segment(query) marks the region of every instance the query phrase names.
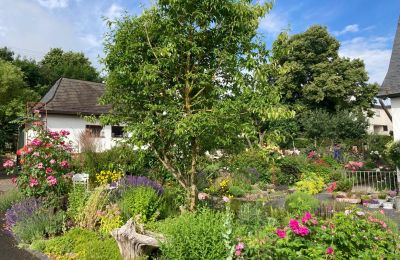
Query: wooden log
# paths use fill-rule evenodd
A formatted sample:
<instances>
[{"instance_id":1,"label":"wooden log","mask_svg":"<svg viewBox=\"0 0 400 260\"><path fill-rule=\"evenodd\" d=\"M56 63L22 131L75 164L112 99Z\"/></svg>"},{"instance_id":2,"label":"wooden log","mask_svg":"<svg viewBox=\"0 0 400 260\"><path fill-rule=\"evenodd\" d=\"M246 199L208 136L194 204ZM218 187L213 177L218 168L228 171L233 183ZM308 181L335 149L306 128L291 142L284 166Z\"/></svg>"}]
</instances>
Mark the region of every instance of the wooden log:
<instances>
[{"instance_id":1,"label":"wooden log","mask_svg":"<svg viewBox=\"0 0 400 260\"><path fill-rule=\"evenodd\" d=\"M127 223L120 228L112 230L110 234L114 237L117 242L120 252L124 260L132 260L137 259L143 256L150 254L159 248L159 240L162 240L162 236L151 232L144 232L144 234L137 233L136 226L132 218L127 221Z\"/></svg>"}]
</instances>

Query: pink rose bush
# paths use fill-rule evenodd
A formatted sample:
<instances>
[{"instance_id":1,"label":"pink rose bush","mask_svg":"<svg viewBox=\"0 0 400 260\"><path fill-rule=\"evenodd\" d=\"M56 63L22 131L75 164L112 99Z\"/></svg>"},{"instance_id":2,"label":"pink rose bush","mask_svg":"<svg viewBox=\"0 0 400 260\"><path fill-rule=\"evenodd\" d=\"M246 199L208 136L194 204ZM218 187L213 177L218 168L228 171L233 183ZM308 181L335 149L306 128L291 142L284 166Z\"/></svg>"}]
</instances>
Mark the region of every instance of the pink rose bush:
<instances>
[{"instance_id":1,"label":"pink rose bush","mask_svg":"<svg viewBox=\"0 0 400 260\"><path fill-rule=\"evenodd\" d=\"M364 163L363 162L349 161L345 166L346 169L352 171L357 171L361 169L364 165Z\"/></svg>"},{"instance_id":2,"label":"pink rose bush","mask_svg":"<svg viewBox=\"0 0 400 260\"><path fill-rule=\"evenodd\" d=\"M71 159L70 152L70 145L66 138L70 132L64 130L58 131L49 131L39 127L34 128L35 134L35 138L29 141L27 145L17 151L21 168L15 181L21 192L28 196L44 196L51 191L58 194L63 194L70 183L70 163ZM15 166L15 162L8 160L3 163L3 167L7 169L9 173L16 171Z\"/></svg>"}]
</instances>

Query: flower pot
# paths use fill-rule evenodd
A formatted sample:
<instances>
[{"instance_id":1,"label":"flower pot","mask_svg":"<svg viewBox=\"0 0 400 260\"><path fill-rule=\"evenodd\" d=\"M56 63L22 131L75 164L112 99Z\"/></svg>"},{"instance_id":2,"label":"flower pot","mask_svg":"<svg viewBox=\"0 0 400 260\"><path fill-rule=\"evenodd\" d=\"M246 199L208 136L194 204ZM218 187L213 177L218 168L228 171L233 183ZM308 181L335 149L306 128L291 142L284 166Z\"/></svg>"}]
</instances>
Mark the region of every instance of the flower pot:
<instances>
[{"instance_id":1,"label":"flower pot","mask_svg":"<svg viewBox=\"0 0 400 260\"><path fill-rule=\"evenodd\" d=\"M386 209L393 209L393 203L391 202L384 202L383 204L383 208Z\"/></svg>"},{"instance_id":2,"label":"flower pot","mask_svg":"<svg viewBox=\"0 0 400 260\"><path fill-rule=\"evenodd\" d=\"M379 203L370 203L369 202L368 207L373 209L377 209L381 206L380 205Z\"/></svg>"}]
</instances>

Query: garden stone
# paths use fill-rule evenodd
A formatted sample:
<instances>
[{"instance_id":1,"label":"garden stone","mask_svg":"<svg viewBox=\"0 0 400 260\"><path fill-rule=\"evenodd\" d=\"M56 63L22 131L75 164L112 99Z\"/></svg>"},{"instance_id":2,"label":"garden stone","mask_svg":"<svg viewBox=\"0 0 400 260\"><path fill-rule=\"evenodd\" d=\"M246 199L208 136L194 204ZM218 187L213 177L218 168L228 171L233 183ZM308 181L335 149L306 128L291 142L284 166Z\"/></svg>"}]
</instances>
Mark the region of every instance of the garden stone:
<instances>
[{"instance_id":1,"label":"garden stone","mask_svg":"<svg viewBox=\"0 0 400 260\"><path fill-rule=\"evenodd\" d=\"M144 234L137 233L137 227L132 218L127 221L127 223L120 228L112 230L110 234L114 237L117 242L119 249L123 259L126 260L143 259L143 256L148 255L152 252L156 250L160 247L159 240L163 240L163 237L161 235L150 232L143 231Z\"/></svg>"}]
</instances>

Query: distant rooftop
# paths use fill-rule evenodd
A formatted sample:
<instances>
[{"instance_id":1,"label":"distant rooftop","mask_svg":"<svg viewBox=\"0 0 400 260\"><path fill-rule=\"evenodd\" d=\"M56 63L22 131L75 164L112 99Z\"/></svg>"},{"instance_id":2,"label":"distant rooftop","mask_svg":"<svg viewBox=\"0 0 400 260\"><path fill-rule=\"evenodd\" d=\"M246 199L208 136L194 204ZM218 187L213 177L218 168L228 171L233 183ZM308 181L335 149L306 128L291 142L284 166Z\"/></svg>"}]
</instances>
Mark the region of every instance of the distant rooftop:
<instances>
[{"instance_id":1,"label":"distant rooftop","mask_svg":"<svg viewBox=\"0 0 400 260\"><path fill-rule=\"evenodd\" d=\"M60 78L52 87L41 100L40 102L46 104L47 113L52 114L90 115L99 115L109 113L111 106L103 106L98 104L98 100L104 93L105 89L105 85L101 83L72 79L64 78Z\"/></svg>"},{"instance_id":2,"label":"distant rooftop","mask_svg":"<svg viewBox=\"0 0 400 260\"><path fill-rule=\"evenodd\" d=\"M392 52L390 61L388 71L383 82L378 94L378 97L400 97L400 16L399 18L395 37Z\"/></svg>"}]
</instances>

